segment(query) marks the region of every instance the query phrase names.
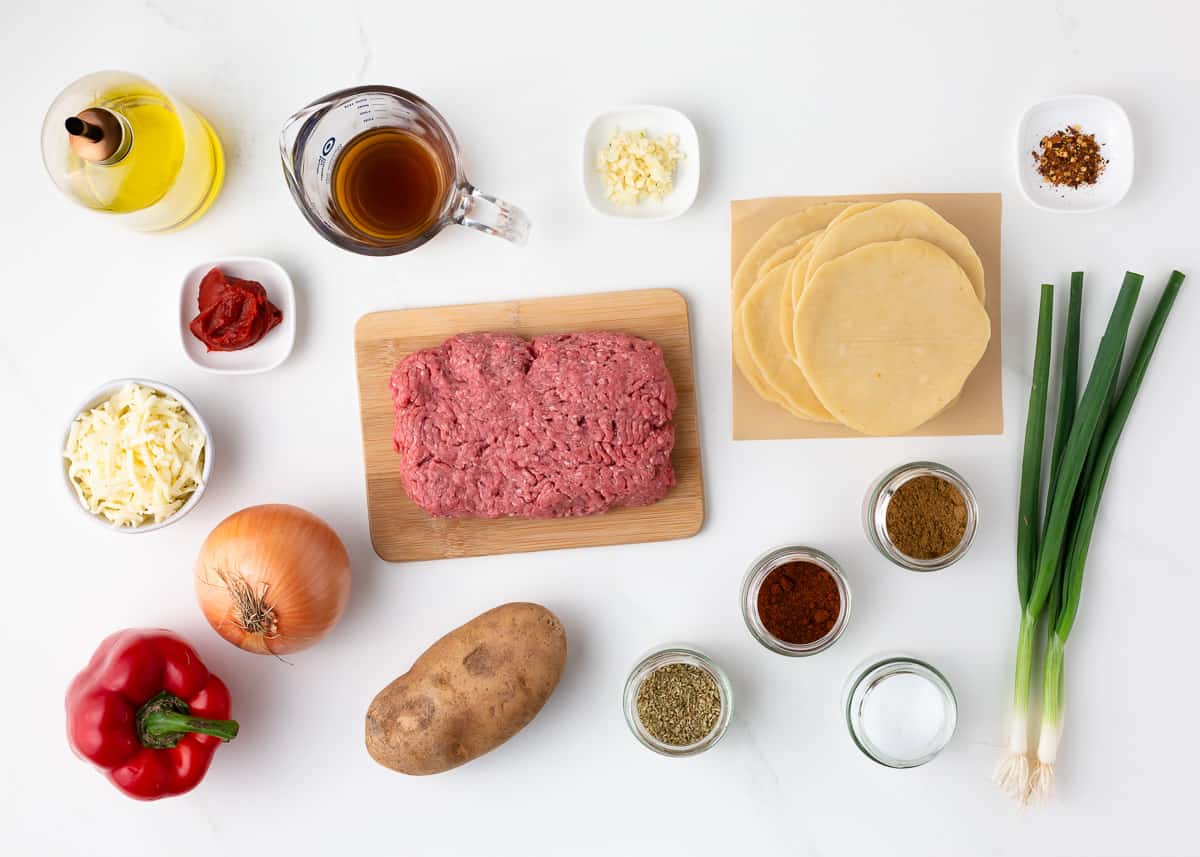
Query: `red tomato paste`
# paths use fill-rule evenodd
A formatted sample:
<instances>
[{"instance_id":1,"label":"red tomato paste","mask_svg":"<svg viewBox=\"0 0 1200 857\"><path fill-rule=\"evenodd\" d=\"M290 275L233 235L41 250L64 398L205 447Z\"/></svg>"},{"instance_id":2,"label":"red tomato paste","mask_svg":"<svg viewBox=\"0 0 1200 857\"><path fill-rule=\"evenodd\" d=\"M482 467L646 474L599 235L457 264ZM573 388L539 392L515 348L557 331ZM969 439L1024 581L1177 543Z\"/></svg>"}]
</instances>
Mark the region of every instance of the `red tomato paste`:
<instances>
[{"instance_id":1,"label":"red tomato paste","mask_svg":"<svg viewBox=\"0 0 1200 857\"><path fill-rule=\"evenodd\" d=\"M259 282L226 276L219 268L213 268L204 277L200 284L198 297L199 313L190 323L189 328L194 336L207 346L208 351L234 351L253 346L270 330L282 321L282 312L268 300L264 287Z\"/></svg>"}]
</instances>

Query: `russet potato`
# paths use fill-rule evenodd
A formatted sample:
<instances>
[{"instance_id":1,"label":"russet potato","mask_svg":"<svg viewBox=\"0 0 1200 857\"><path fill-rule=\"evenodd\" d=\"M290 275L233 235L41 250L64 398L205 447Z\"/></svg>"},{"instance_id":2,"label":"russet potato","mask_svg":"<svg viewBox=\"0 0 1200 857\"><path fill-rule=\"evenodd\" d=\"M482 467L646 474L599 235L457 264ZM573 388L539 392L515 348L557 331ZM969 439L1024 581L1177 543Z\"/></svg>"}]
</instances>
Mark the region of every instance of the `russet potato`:
<instances>
[{"instance_id":1,"label":"russet potato","mask_svg":"<svg viewBox=\"0 0 1200 857\"><path fill-rule=\"evenodd\" d=\"M533 719L558 684L566 659L566 635L558 618L543 606L531 603L509 603L489 610L439 639L417 659L412 668L378 693L367 709L365 734L367 750L376 761L393 770L414 776L444 772L485 754L513 736Z\"/></svg>"}]
</instances>

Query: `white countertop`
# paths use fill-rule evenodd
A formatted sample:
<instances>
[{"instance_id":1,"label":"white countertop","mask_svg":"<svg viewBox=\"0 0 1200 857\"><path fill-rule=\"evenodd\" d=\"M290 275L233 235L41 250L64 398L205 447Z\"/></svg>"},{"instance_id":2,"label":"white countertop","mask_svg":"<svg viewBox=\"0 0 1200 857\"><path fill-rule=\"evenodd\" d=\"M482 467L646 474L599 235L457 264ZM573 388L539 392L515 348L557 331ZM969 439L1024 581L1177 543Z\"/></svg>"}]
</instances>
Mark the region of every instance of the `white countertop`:
<instances>
[{"instance_id":1,"label":"white countertop","mask_svg":"<svg viewBox=\"0 0 1200 857\"><path fill-rule=\"evenodd\" d=\"M0 641L6 685L0 777L0 850L12 855L415 854L1197 854L1194 797L1200 751L1185 724L1200 715L1193 626L1200 587L1195 549L1198 281L1186 284L1125 434L1104 502L1067 663L1068 708L1055 805L1020 813L988 780L1005 741L1017 615L1013 567L1015 502L1038 284L1086 267L1085 360L1089 360L1125 268L1147 274L1139 327L1173 266L1200 280L1196 201L1200 196L1200 64L1195 59L1196 7L1166 2L742 3L721 15L698 15L695 3L538 4L360 3L148 3L15 4L0 29L5 207L0 300L5 604ZM708 512L703 532L689 541L402 565L377 560L368 539L352 346L354 320L370 310L649 286L679 287L691 306ZM999 437L733 443L730 438L728 200L760 195L911 191L1003 192L1005 434ZM407 257L354 257L320 240L294 207L278 165L276 134L291 111L332 90L366 81L404 86L429 99L454 125L476 184L525 208L535 225L525 249L457 228ZM524 732L485 758L434 778L409 778L378 767L364 751L362 718L369 700L440 634L507 600L538 600L559 613L571 641L567 673L546 708ZM193 227L164 237L128 233L58 196L39 163L39 123L61 86L105 66L136 70L181 95L212 120L227 148L228 181L213 210ZM242 731L191 795L148 805L126 799L67 749L62 695L104 635L127 626L165 626L184 634L231 688ZM216 435L216 467L207 496L183 522L137 539L107 534L69 508L54 449L75 402L102 381L134 374L178 385L202 410ZM232 510L266 501L298 503L329 520L347 543L355 572L351 605L333 634L287 662L240 653L208 629L192 594L191 566L206 532ZM1033 100L1073 90L1110 95L1130 112L1139 155L1132 192L1115 210L1065 217L1035 210L1019 195L1013 169L1015 123ZM267 375L228 379L204 374L186 362L175 325L178 278L204 257L266 255L289 270L298 288L298 345L287 363ZM696 206L676 222L631 224L603 219L589 209L578 182L581 137L593 114L617 104L673 105L697 124L705 168ZM838 717L842 681L862 658L897 648L926 657L948 675L960 699L959 731L944 755L920 770L886 771L858 754ZM912 458L938 458L961 471L977 491L983 522L968 558L941 575L907 575L883 560L862 536L858 506L872 477ZM736 688L736 717L721 745L702 757L673 761L650 754L627 733L618 701L627 670L646 647L675 638L697 642L724 665ZM821 656L793 661L767 653L745 631L736 596L746 564L765 548L790 541L818 545L841 560L854 588L855 614L843 639Z\"/></svg>"}]
</instances>

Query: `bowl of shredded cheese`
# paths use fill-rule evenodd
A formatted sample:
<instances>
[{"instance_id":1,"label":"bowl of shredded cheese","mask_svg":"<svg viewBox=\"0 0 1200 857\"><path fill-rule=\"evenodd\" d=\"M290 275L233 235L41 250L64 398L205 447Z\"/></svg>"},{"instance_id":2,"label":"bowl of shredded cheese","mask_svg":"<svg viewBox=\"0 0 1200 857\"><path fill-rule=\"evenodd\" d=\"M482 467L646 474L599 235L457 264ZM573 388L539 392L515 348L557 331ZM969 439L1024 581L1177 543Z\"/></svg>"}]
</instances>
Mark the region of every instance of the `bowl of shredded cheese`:
<instances>
[{"instance_id":1,"label":"bowl of shredded cheese","mask_svg":"<svg viewBox=\"0 0 1200 857\"><path fill-rule=\"evenodd\" d=\"M179 520L198 503L207 485L212 465L211 433L192 403L180 391L164 383L127 377L106 383L84 400L68 426L61 448L65 480L76 505L92 520L119 533L146 533Z\"/></svg>"},{"instance_id":2,"label":"bowl of shredded cheese","mask_svg":"<svg viewBox=\"0 0 1200 857\"><path fill-rule=\"evenodd\" d=\"M642 220L667 220L683 214L695 200L699 185L700 157L698 137L694 126L684 114L670 108L648 105L637 105L609 110L596 117L585 134L583 158L583 180L586 196L593 209L606 216Z\"/></svg>"}]
</instances>

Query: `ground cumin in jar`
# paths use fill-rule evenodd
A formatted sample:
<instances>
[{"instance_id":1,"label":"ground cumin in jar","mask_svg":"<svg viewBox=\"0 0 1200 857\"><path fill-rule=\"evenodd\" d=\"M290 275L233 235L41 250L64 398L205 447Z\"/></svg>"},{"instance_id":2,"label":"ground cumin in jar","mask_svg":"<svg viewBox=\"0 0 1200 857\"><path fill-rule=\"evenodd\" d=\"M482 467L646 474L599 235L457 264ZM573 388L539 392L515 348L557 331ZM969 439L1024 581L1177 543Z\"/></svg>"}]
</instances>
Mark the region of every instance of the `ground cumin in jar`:
<instances>
[{"instance_id":1,"label":"ground cumin in jar","mask_svg":"<svg viewBox=\"0 0 1200 857\"><path fill-rule=\"evenodd\" d=\"M868 492L864 504L864 525L869 539L887 557L898 565L916 571L932 571L947 567L962 557L971 544L978 521L978 507L972 491L963 478L951 468L932 462L913 462L894 469L876 481Z\"/></svg>"},{"instance_id":2,"label":"ground cumin in jar","mask_svg":"<svg viewBox=\"0 0 1200 857\"><path fill-rule=\"evenodd\" d=\"M765 647L777 653L790 656L812 655L833 645L844 630L850 613L850 590L838 564L826 554L813 548L798 546L788 546L769 551L752 564L743 581L742 594L743 616L752 635Z\"/></svg>"},{"instance_id":3,"label":"ground cumin in jar","mask_svg":"<svg viewBox=\"0 0 1200 857\"><path fill-rule=\"evenodd\" d=\"M907 480L896 490L887 506L885 524L888 535L893 544L904 554L915 559L930 560L944 556L957 547L965 533L967 516L965 498L953 484L937 476L923 475Z\"/></svg>"}]
</instances>

